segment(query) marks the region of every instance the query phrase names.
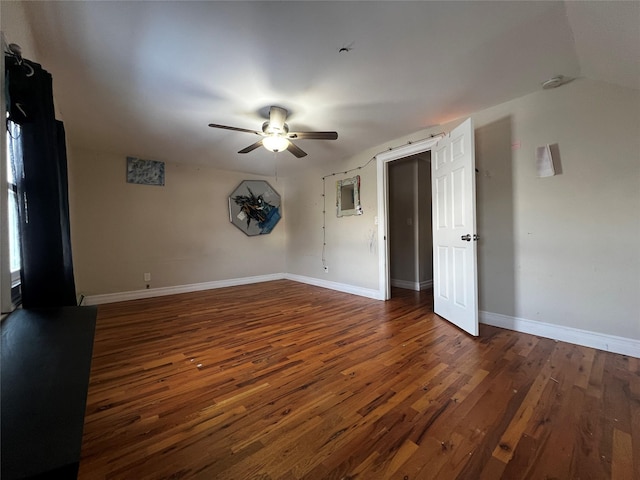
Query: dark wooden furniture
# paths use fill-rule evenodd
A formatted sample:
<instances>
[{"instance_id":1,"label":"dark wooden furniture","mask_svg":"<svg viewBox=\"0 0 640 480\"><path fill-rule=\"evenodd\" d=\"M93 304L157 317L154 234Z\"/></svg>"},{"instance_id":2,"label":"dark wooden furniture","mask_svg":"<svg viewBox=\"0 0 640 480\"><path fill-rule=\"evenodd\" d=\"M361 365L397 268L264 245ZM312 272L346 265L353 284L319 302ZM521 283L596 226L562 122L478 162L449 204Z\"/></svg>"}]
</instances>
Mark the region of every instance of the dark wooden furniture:
<instances>
[{"instance_id":1,"label":"dark wooden furniture","mask_svg":"<svg viewBox=\"0 0 640 480\"><path fill-rule=\"evenodd\" d=\"M3 480L55 478L59 479L76 478L81 448L83 425L97 311L96 307L64 307L51 309L17 310L1 323L1 405L1 476Z\"/></svg>"}]
</instances>

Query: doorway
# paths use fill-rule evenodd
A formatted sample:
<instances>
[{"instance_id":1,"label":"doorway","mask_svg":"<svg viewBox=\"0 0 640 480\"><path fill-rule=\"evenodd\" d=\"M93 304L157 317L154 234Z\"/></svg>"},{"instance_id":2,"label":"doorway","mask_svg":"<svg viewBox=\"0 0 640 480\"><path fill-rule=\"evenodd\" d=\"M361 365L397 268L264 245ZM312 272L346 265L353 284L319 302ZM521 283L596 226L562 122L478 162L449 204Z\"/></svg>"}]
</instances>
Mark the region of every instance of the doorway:
<instances>
[{"instance_id":1,"label":"doorway","mask_svg":"<svg viewBox=\"0 0 640 480\"><path fill-rule=\"evenodd\" d=\"M382 200L378 202L378 238L382 240L380 242L379 261L379 299L386 300L391 298L390 265L388 260L390 256L388 237L389 181L388 175L389 171L389 166L394 162L420 154L430 153L431 149L437 145L439 141L443 138L444 133L430 138L410 143L401 147L387 151L377 155L377 198Z\"/></svg>"},{"instance_id":2,"label":"doorway","mask_svg":"<svg viewBox=\"0 0 640 480\"><path fill-rule=\"evenodd\" d=\"M427 290L433 287L432 222L431 215L431 152L427 151L390 162L388 168L388 186L389 200L388 221L389 243L389 271L393 297L393 287L417 291Z\"/></svg>"},{"instance_id":3,"label":"doorway","mask_svg":"<svg viewBox=\"0 0 640 480\"><path fill-rule=\"evenodd\" d=\"M417 154L433 150L431 156L432 191L433 284L434 312L470 334L477 337L479 331L478 324L477 247L475 183L475 162L473 124L472 118L467 118L450 132L399 147L377 155L378 233L382 246L379 250L379 298L385 300L391 298L389 234L389 167L391 162Z\"/></svg>"}]
</instances>

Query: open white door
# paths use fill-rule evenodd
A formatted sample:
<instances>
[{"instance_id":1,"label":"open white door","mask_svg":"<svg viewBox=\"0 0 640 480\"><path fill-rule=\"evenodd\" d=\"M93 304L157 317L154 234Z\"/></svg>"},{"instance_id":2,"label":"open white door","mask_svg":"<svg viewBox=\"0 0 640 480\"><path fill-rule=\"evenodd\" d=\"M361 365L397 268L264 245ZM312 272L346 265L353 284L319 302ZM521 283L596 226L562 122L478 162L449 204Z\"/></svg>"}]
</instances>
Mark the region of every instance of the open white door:
<instances>
[{"instance_id":1,"label":"open white door","mask_svg":"<svg viewBox=\"0 0 640 480\"><path fill-rule=\"evenodd\" d=\"M434 294L434 312L474 336L478 335L477 276L477 254L474 141L472 120L469 118L443 138L438 143L432 150L432 195Z\"/></svg>"}]
</instances>

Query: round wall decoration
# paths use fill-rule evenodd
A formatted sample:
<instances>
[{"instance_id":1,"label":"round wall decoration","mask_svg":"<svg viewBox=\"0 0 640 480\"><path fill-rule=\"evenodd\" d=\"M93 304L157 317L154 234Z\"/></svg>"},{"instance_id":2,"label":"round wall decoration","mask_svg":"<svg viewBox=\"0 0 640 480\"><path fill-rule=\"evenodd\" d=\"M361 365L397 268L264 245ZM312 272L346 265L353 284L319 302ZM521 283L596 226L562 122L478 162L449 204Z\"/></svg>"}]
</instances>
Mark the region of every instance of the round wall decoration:
<instances>
[{"instance_id":1,"label":"round wall decoration","mask_svg":"<svg viewBox=\"0 0 640 480\"><path fill-rule=\"evenodd\" d=\"M258 180L245 180L239 184L229 197L229 207L230 221L247 235L251 236L269 234L281 218L281 197L266 181Z\"/></svg>"}]
</instances>

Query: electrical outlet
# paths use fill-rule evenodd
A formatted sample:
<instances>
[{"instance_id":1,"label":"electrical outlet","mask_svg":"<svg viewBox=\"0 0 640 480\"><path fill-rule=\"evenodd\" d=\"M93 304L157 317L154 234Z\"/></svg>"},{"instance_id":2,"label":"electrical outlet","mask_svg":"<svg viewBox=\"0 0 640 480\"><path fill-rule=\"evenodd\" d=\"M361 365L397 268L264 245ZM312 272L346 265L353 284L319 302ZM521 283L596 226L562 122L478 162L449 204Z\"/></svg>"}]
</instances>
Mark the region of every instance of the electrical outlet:
<instances>
[{"instance_id":1,"label":"electrical outlet","mask_svg":"<svg viewBox=\"0 0 640 480\"><path fill-rule=\"evenodd\" d=\"M324 272L327 273L329 272L329 267L325 265L324 268Z\"/></svg>"},{"instance_id":2,"label":"electrical outlet","mask_svg":"<svg viewBox=\"0 0 640 480\"><path fill-rule=\"evenodd\" d=\"M150 282L151 280L151 274L149 273L144 273L144 281L146 282Z\"/></svg>"}]
</instances>

